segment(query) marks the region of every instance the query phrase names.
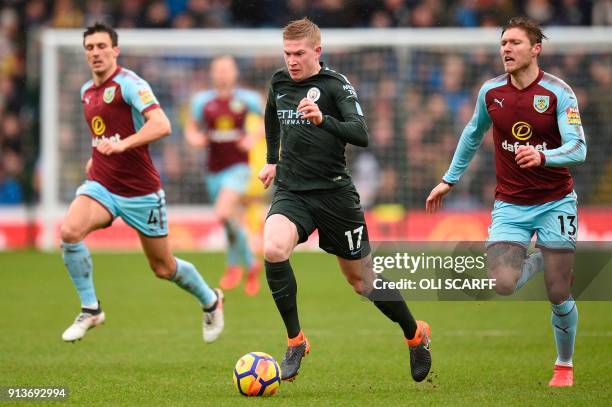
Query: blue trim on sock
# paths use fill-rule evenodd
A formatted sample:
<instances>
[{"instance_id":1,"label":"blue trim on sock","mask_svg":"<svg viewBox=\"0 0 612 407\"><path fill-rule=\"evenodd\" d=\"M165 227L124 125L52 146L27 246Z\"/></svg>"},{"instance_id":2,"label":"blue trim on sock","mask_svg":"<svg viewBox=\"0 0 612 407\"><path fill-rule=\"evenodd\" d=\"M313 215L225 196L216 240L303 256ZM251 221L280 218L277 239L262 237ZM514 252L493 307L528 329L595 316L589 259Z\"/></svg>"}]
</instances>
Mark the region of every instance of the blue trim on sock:
<instances>
[{"instance_id":1,"label":"blue trim on sock","mask_svg":"<svg viewBox=\"0 0 612 407\"><path fill-rule=\"evenodd\" d=\"M98 303L93 282L93 266L90 254L84 242L81 241L76 243L72 243L62 242L62 255L68 272L80 298L81 305L85 306Z\"/></svg>"},{"instance_id":2,"label":"blue trim on sock","mask_svg":"<svg viewBox=\"0 0 612 407\"><path fill-rule=\"evenodd\" d=\"M571 313L576 305L576 304L571 295L568 299L560 304L551 304L552 312L556 315L560 317L563 317Z\"/></svg>"},{"instance_id":3,"label":"blue trim on sock","mask_svg":"<svg viewBox=\"0 0 612 407\"><path fill-rule=\"evenodd\" d=\"M237 240L236 238L239 253L243 263L247 269L251 267L254 261L253 256L249 244L246 230L242 227L238 227L237 230Z\"/></svg>"},{"instance_id":4,"label":"blue trim on sock","mask_svg":"<svg viewBox=\"0 0 612 407\"><path fill-rule=\"evenodd\" d=\"M213 303L216 299L216 294L208 285L197 270L193 264L175 257L176 263L176 270L172 279L178 286L187 291L196 297L204 307Z\"/></svg>"},{"instance_id":5,"label":"blue trim on sock","mask_svg":"<svg viewBox=\"0 0 612 407\"><path fill-rule=\"evenodd\" d=\"M575 337L577 329L578 319L578 313L577 304L570 296L567 300L560 304L551 304L551 323L553 330L557 352L557 362L564 363L571 363L574 351Z\"/></svg>"}]
</instances>

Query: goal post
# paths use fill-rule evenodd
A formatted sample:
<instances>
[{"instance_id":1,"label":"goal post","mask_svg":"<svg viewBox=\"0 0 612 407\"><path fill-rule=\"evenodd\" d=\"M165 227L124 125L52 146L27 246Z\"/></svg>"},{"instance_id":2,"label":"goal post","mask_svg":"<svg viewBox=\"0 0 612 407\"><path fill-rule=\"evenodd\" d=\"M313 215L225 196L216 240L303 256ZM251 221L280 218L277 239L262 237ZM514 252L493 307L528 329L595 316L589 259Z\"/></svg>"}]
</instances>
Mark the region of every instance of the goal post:
<instances>
[{"instance_id":1,"label":"goal post","mask_svg":"<svg viewBox=\"0 0 612 407\"><path fill-rule=\"evenodd\" d=\"M328 29L322 30L323 60L347 76L355 86L364 109L371 134L369 150L349 149L349 165L366 207L383 203L396 203L406 208L420 209L424 195L450 161L460 131L473 111L474 95L481 81L502 72L498 54L500 29L429 28L425 29ZM265 95L267 82L276 68L283 66L281 29L143 30L119 30L120 64L136 72L149 82L173 124L173 134L151 146L153 159L161 174L168 198L170 218L176 213L195 213L211 207L203 186L203 155L184 146L182 130L190 95L206 85L208 64L213 56L228 53L237 58L241 71L241 85L253 88ZM41 102L41 197L39 217L42 221L42 231L37 246L46 250L58 247L57 227L84 176L84 166L91 149L90 136L83 118L79 95L80 86L90 78L82 46L82 30L49 30L42 31ZM596 79L590 77L595 66L601 63L610 73L612 28L553 28L545 32L550 39L544 43L540 66L567 81L589 104L580 110L591 120L584 125L588 136L590 127L605 132L589 138L589 149L606 148L612 131L609 123L596 112L605 111L609 99L598 100ZM467 208L487 208L493 176L489 157L479 154L452 204ZM608 171L604 155L595 155L597 161L578 171L578 179L594 184L584 188L588 203L612 203L612 191L598 193L599 181Z\"/></svg>"}]
</instances>

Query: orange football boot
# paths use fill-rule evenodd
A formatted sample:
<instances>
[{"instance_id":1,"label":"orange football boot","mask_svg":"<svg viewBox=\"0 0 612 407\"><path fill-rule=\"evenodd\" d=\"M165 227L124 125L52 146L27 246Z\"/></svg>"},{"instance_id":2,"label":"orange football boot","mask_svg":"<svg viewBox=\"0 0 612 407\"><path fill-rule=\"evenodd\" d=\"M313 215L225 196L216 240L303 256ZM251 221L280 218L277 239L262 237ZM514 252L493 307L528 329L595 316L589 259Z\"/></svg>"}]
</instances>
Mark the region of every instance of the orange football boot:
<instances>
[{"instance_id":1,"label":"orange football boot","mask_svg":"<svg viewBox=\"0 0 612 407\"><path fill-rule=\"evenodd\" d=\"M569 366L557 365L557 363L554 367L554 371L553 376L549 383L549 387L569 387L573 386L573 367Z\"/></svg>"}]
</instances>

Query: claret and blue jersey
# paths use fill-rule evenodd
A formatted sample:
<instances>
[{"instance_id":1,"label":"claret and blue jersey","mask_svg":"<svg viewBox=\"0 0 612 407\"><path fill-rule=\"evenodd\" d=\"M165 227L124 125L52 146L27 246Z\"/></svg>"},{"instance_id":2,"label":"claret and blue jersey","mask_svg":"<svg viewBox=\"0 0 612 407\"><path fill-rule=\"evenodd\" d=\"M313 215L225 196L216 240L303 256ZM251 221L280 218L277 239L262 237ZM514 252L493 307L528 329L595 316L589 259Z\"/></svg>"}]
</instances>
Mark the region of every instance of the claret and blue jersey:
<instances>
[{"instance_id":1,"label":"claret and blue jersey","mask_svg":"<svg viewBox=\"0 0 612 407\"><path fill-rule=\"evenodd\" d=\"M238 143L246 132L245 127L248 113L252 113L262 116L263 112L261 97L257 92L248 89L236 88L230 98L221 98L216 90L205 90L198 93L191 99L191 114L194 119L205 131L209 141L208 171L215 173L221 171L235 164L248 164L248 152L241 149Z\"/></svg>"},{"instance_id":2,"label":"claret and blue jersey","mask_svg":"<svg viewBox=\"0 0 612 407\"><path fill-rule=\"evenodd\" d=\"M81 99L83 106L85 119L88 124L92 138L92 166L88 175L89 179L98 182L115 194L127 197L141 196L157 192L161 188L160 177L152 162L147 145L127 150L122 153L108 156L99 153L95 147L103 140L116 142L133 135L144 125L146 112L158 108L159 104L148 83L133 72L119 66L113 75L101 84L96 86L91 79L81 87Z\"/></svg>"},{"instance_id":3,"label":"claret and blue jersey","mask_svg":"<svg viewBox=\"0 0 612 407\"><path fill-rule=\"evenodd\" d=\"M529 205L544 203L560 199L572 192L573 182L567 167L583 162L586 156L586 144L576 98L570 87L560 79L541 70L536 80L526 88L519 89L512 85L509 74L505 74L484 83L479 92L474 115L464 130L450 167L443 179L450 183L456 183L463 174L481 143L485 133L492 125L495 150L495 160L497 181L496 199L514 204ZM521 169L515 160L516 150L523 145L532 146L544 156L544 165L536 168Z\"/></svg>"}]
</instances>

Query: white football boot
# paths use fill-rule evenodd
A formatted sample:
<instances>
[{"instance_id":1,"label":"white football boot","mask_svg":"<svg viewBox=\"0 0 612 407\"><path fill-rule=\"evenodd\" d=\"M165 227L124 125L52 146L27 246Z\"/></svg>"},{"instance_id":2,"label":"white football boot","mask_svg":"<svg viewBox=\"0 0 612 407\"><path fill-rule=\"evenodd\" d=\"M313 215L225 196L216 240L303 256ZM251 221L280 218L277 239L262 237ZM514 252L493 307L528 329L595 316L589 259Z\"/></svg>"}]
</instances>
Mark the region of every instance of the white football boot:
<instances>
[{"instance_id":1,"label":"white football boot","mask_svg":"<svg viewBox=\"0 0 612 407\"><path fill-rule=\"evenodd\" d=\"M205 342L210 343L215 341L223 331L224 327L224 318L223 307L224 297L223 293L219 288L215 288L214 290L217 296L217 307L212 311L208 312L204 311L203 320L203 338Z\"/></svg>"},{"instance_id":2,"label":"white football boot","mask_svg":"<svg viewBox=\"0 0 612 407\"><path fill-rule=\"evenodd\" d=\"M101 312L95 315L87 312L81 312L76 318L73 324L66 329L62 335L62 339L67 342L73 342L82 339L85 335L88 330L93 328L99 325L104 323L105 319L105 314L102 310Z\"/></svg>"}]
</instances>

